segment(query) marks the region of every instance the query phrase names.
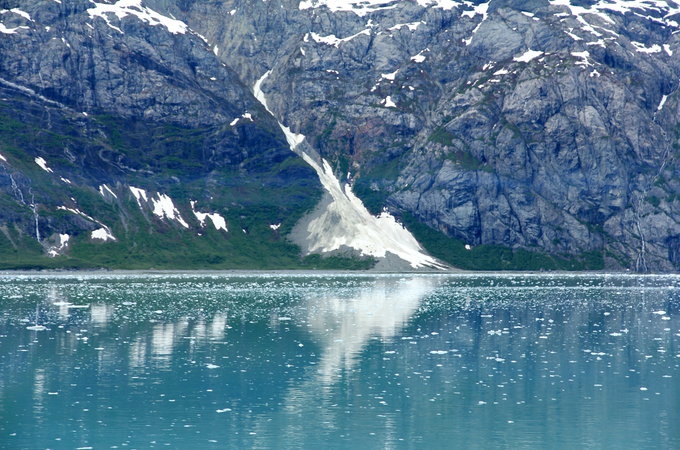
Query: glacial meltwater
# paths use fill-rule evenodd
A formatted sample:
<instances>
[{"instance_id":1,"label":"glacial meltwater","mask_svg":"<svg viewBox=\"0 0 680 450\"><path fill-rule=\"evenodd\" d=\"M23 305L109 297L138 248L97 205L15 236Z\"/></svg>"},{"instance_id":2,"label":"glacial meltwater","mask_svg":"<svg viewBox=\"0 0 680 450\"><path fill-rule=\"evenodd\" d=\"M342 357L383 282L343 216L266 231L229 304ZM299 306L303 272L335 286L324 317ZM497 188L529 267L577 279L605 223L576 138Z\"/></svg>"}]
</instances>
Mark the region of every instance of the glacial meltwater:
<instances>
[{"instance_id":1,"label":"glacial meltwater","mask_svg":"<svg viewBox=\"0 0 680 450\"><path fill-rule=\"evenodd\" d=\"M544 448L680 449L680 277L590 274L394 274L386 275L321 273L95 274L0 274L0 449L107 449L111 448L234 449L358 449Z\"/></svg>"}]
</instances>

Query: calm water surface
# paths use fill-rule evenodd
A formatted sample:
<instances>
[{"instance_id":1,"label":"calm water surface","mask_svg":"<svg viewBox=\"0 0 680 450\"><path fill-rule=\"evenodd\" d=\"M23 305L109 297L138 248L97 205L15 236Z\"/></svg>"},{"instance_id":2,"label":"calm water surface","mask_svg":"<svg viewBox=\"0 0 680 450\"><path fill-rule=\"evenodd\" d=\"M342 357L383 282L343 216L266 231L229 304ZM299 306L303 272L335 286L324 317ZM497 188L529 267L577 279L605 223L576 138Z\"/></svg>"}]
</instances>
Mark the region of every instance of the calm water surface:
<instances>
[{"instance_id":1,"label":"calm water surface","mask_svg":"<svg viewBox=\"0 0 680 450\"><path fill-rule=\"evenodd\" d=\"M566 275L361 275L353 274L101 275L0 275L0 449L153 448L328 448L332 449L451 448L680 448L680 276Z\"/></svg>"}]
</instances>

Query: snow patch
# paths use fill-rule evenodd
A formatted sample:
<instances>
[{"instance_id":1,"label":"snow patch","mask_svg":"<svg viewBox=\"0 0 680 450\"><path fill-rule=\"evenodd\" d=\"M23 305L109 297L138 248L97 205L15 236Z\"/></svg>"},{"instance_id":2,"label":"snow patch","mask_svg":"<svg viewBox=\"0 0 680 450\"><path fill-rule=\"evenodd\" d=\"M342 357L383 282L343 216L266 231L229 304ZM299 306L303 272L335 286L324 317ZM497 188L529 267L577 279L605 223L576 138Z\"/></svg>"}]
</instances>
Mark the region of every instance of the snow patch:
<instances>
[{"instance_id":1,"label":"snow patch","mask_svg":"<svg viewBox=\"0 0 680 450\"><path fill-rule=\"evenodd\" d=\"M485 3L474 6L473 10L469 11L466 11L461 14L462 17L468 17L474 19L477 15L481 15L482 19L478 25L473 29L470 37L462 40L466 46L470 45L474 36L488 17L488 9L490 2ZM469 6L469 2L465 4Z\"/></svg>"},{"instance_id":2,"label":"snow patch","mask_svg":"<svg viewBox=\"0 0 680 450\"><path fill-rule=\"evenodd\" d=\"M381 74L381 78L386 80L393 81L394 81L399 70L397 68L397 70L391 73L389 73Z\"/></svg>"},{"instance_id":3,"label":"snow patch","mask_svg":"<svg viewBox=\"0 0 680 450\"><path fill-rule=\"evenodd\" d=\"M96 240L100 240L105 242L110 240L112 241L116 241L116 239L111 233L109 229L105 227L103 227L98 229L91 232L91 239Z\"/></svg>"},{"instance_id":4,"label":"snow patch","mask_svg":"<svg viewBox=\"0 0 680 450\"><path fill-rule=\"evenodd\" d=\"M410 60L416 63L421 63L425 61L426 59L426 57L421 53L423 53L422 51L419 53L411 57Z\"/></svg>"},{"instance_id":5,"label":"snow patch","mask_svg":"<svg viewBox=\"0 0 680 450\"><path fill-rule=\"evenodd\" d=\"M69 208L65 206L61 206L56 209L61 210L67 211L80 216L86 219L99 225L101 229L93 231L91 235L92 239L116 240L112 234L109 227L105 225L99 221L79 210L74 208ZM108 238L104 239L101 237L95 237L95 235L100 236L102 232L98 230L104 230L108 236Z\"/></svg>"},{"instance_id":6,"label":"snow patch","mask_svg":"<svg viewBox=\"0 0 680 450\"><path fill-rule=\"evenodd\" d=\"M134 16L146 23L152 26L164 26L171 34L184 34L188 31L188 27L184 22L164 16L153 10L147 7L142 6L142 0L119 0L112 4L102 3L97 3L91 0L94 6L88 9L88 13L91 18L100 17L105 20L108 26L117 31L123 33L122 30L111 23L110 18L112 14L116 16L119 21L128 16Z\"/></svg>"},{"instance_id":7,"label":"snow patch","mask_svg":"<svg viewBox=\"0 0 680 450\"><path fill-rule=\"evenodd\" d=\"M488 18L488 10L490 2L479 4L474 6L472 10L464 11L461 15L461 17L466 17L473 18L478 15L482 15L482 22Z\"/></svg>"},{"instance_id":8,"label":"snow patch","mask_svg":"<svg viewBox=\"0 0 680 450\"><path fill-rule=\"evenodd\" d=\"M9 10L0 10L0 16L5 16L3 15L12 13L17 15L30 22L34 22L33 21L28 13L24 11L17 8L13 8ZM26 29L26 30L30 29L29 27L24 25L13 28L8 28L7 26L0 22L0 34L15 34L19 30Z\"/></svg>"},{"instance_id":9,"label":"snow patch","mask_svg":"<svg viewBox=\"0 0 680 450\"><path fill-rule=\"evenodd\" d=\"M21 26L13 28L8 28L2 23L0 23L0 33L5 34L15 34L18 30L25 29L29 29L29 27L23 26Z\"/></svg>"},{"instance_id":10,"label":"snow patch","mask_svg":"<svg viewBox=\"0 0 680 450\"><path fill-rule=\"evenodd\" d=\"M1 153L0 155L0 160L6 162L7 162L7 160Z\"/></svg>"},{"instance_id":11,"label":"snow patch","mask_svg":"<svg viewBox=\"0 0 680 450\"><path fill-rule=\"evenodd\" d=\"M405 23L395 25L387 29L390 31L397 31L405 27L409 29L411 31L416 31L420 25L425 24L426 24L426 22L421 21L417 22Z\"/></svg>"},{"instance_id":12,"label":"snow patch","mask_svg":"<svg viewBox=\"0 0 680 450\"><path fill-rule=\"evenodd\" d=\"M338 38L333 34L326 36L322 36L318 34L313 32L308 34L316 43L320 43L337 47L342 43L350 41L359 36L364 35L370 36L370 29L365 29L355 34L345 38Z\"/></svg>"},{"instance_id":13,"label":"snow patch","mask_svg":"<svg viewBox=\"0 0 680 450\"><path fill-rule=\"evenodd\" d=\"M667 95L663 95L657 108L657 111L661 111L663 108L668 98L668 96Z\"/></svg>"},{"instance_id":14,"label":"snow patch","mask_svg":"<svg viewBox=\"0 0 680 450\"><path fill-rule=\"evenodd\" d=\"M57 245L50 247L47 251L49 257L55 257L61 255L68 245L70 238L69 234L59 234L58 237L59 240Z\"/></svg>"},{"instance_id":15,"label":"snow patch","mask_svg":"<svg viewBox=\"0 0 680 450\"><path fill-rule=\"evenodd\" d=\"M397 106L392 99L391 96L388 96L381 102L385 107L390 108L396 108Z\"/></svg>"},{"instance_id":16,"label":"snow patch","mask_svg":"<svg viewBox=\"0 0 680 450\"><path fill-rule=\"evenodd\" d=\"M545 53L541 51L537 51L529 49L523 54L517 57L514 57L513 60L514 61L527 63L543 55Z\"/></svg>"},{"instance_id":17,"label":"snow patch","mask_svg":"<svg viewBox=\"0 0 680 450\"><path fill-rule=\"evenodd\" d=\"M33 20L30 15L30 14L18 8L13 8L9 10L11 12L22 17L27 20L33 22Z\"/></svg>"},{"instance_id":18,"label":"snow patch","mask_svg":"<svg viewBox=\"0 0 680 450\"><path fill-rule=\"evenodd\" d=\"M581 59L575 63L576 65L585 66L583 67L593 66L593 64L590 60L590 54L587 50L582 52L571 52L571 55L577 58Z\"/></svg>"},{"instance_id":19,"label":"snow patch","mask_svg":"<svg viewBox=\"0 0 680 450\"><path fill-rule=\"evenodd\" d=\"M176 221L185 228L189 228L189 225L184 220L169 196L161 193L156 193L156 198L150 198L153 205L152 213L161 219L165 218Z\"/></svg>"},{"instance_id":20,"label":"snow patch","mask_svg":"<svg viewBox=\"0 0 680 450\"><path fill-rule=\"evenodd\" d=\"M102 196L105 197L108 195L113 196L111 197L117 198L117 195L105 184L99 186L99 191Z\"/></svg>"},{"instance_id":21,"label":"snow patch","mask_svg":"<svg viewBox=\"0 0 680 450\"><path fill-rule=\"evenodd\" d=\"M469 2L461 2L450 0L417 0L417 3L421 6L425 7L440 8L446 10L451 10L454 8L460 8L464 3L469 4Z\"/></svg>"},{"instance_id":22,"label":"snow patch","mask_svg":"<svg viewBox=\"0 0 680 450\"><path fill-rule=\"evenodd\" d=\"M364 16L375 11L395 8L397 2L390 0L361 0L357 1L349 0L307 0L299 2L299 10L304 10L325 7L334 12L351 12L359 16Z\"/></svg>"},{"instance_id":23,"label":"snow patch","mask_svg":"<svg viewBox=\"0 0 680 450\"><path fill-rule=\"evenodd\" d=\"M245 119L252 121L250 122L254 121L252 116L251 113L247 112L246 112L241 116L237 118L236 118L230 122L230 126L235 126L242 118Z\"/></svg>"},{"instance_id":24,"label":"snow patch","mask_svg":"<svg viewBox=\"0 0 680 450\"><path fill-rule=\"evenodd\" d=\"M199 222L201 227L204 228L206 225L206 219L210 219L214 226L217 231L221 229L228 233L226 221L220 214L216 213L205 213L195 210L196 201L190 201L192 211Z\"/></svg>"},{"instance_id":25,"label":"snow patch","mask_svg":"<svg viewBox=\"0 0 680 450\"><path fill-rule=\"evenodd\" d=\"M662 49L658 44L654 44L650 47L645 46L643 43L632 41L632 45L635 46L637 52L642 53L650 54L661 53Z\"/></svg>"},{"instance_id":26,"label":"snow patch","mask_svg":"<svg viewBox=\"0 0 680 450\"><path fill-rule=\"evenodd\" d=\"M135 198L137 202L139 207L142 208L141 200L144 200L144 202L148 202L147 194L145 190L131 186L129 186L129 188Z\"/></svg>"},{"instance_id":27,"label":"snow patch","mask_svg":"<svg viewBox=\"0 0 680 450\"><path fill-rule=\"evenodd\" d=\"M46 161L41 157L36 157L34 161L38 165L45 171L49 173L52 173L53 171L52 169L48 167Z\"/></svg>"},{"instance_id":28,"label":"snow patch","mask_svg":"<svg viewBox=\"0 0 680 450\"><path fill-rule=\"evenodd\" d=\"M363 255L384 258L390 253L406 261L414 268L425 267L446 268L433 258L425 254L411 233L398 223L392 215L385 211L376 217L370 214L359 198L354 195L349 184L342 187L327 161L323 158L319 163L301 148L305 140L305 135L293 133L290 129L279 122L279 126L285 134L291 150L300 155L317 173L323 187L332 199L318 216L309 222L306 229L309 253L320 252L331 252L346 247L356 250ZM267 71L253 86L254 95L270 113L261 86L271 71Z\"/></svg>"},{"instance_id":29,"label":"snow patch","mask_svg":"<svg viewBox=\"0 0 680 450\"><path fill-rule=\"evenodd\" d=\"M574 16L578 22L582 25L582 29L597 36L600 35L586 19L595 17L609 24L615 25L615 21L608 15L612 13L617 13L623 15L631 13L643 18L677 29L680 25L671 18L680 13L680 4L676 1L654 0L600 0L587 7L577 5L573 5L571 0L549 0L550 5L564 7L568 9L567 16ZM610 33L612 31L604 29Z\"/></svg>"},{"instance_id":30,"label":"snow patch","mask_svg":"<svg viewBox=\"0 0 680 450\"><path fill-rule=\"evenodd\" d=\"M582 38L578 36L573 33L573 28L571 28L567 31L566 29L565 32L568 36L569 36L575 41L579 41L583 40Z\"/></svg>"}]
</instances>

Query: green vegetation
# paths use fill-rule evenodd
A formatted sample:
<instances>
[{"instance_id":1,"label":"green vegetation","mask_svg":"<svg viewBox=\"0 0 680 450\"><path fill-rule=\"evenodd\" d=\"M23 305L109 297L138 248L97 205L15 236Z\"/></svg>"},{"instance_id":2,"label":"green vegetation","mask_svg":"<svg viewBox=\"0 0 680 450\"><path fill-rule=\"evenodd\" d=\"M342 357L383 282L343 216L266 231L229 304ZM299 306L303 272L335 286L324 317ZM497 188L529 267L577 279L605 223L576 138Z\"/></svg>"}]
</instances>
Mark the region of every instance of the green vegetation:
<instances>
[{"instance_id":1,"label":"green vegetation","mask_svg":"<svg viewBox=\"0 0 680 450\"><path fill-rule=\"evenodd\" d=\"M50 258L32 234L32 211L6 191L0 196L3 220L16 225L2 227L0 235L0 269L64 269L83 268L140 269L367 269L376 262L369 258L302 256L300 249L285 238L296 222L318 202L322 193L317 176L307 164L288 150L283 140L259 126L248 124L252 129L240 136L228 127L193 128L103 114L86 116L54 109L47 124L45 111L19 95L0 103L0 152L6 158L24 196L32 192L38 205L41 229L72 234L74 229L84 229L79 235L71 235L66 255ZM131 193L123 190L114 202L106 202L96 188L106 181L114 190L116 181L146 189L150 197L159 192L169 195L191 228L187 230L176 223L156 217L145 207L142 212ZM210 221L204 229L200 229L189 207L189 200L198 200L200 211L217 212L226 218L229 231L215 230ZM92 241L86 224L91 221L73 212L57 209L61 204L76 209L110 227L116 241ZM55 173L46 173L34 161L35 155L43 155ZM73 184L65 183L60 177L72 178ZM281 224L280 228L272 231L271 224Z\"/></svg>"},{"instance_id":2,"label":"green vegetation","mask_svg":"<svg viewBox=\"0 0 680 450\"><path fill-rule=\"evenodd\" d=\"M459 240L449 238L443 234L424 225L411 216L404 217L405 224L427 251L436 257L458 268L468 270L602 270L604 266L604 255L600 252L593 252L585 253L577 257L560 257L522 249L514 249L497 245L484 245L476 246L469 250L465 249L465 243Z\"/></svg>"}]
</instances>

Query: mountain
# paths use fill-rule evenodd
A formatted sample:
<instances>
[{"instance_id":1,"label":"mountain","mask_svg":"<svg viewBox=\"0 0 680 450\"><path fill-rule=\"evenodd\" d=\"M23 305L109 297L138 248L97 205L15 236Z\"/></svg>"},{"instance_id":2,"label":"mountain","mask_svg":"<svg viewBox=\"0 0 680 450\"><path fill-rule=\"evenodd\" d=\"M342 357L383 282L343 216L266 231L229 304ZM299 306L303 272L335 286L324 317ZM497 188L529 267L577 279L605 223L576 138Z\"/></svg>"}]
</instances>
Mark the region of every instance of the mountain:
<instances>
[{"instance_id":1,"label":"mountain","mask_svg":"<svg viewBox=\"0 0 680 450\"><path fill-rule=\"evenodd\" d=\"M384 268L544 269L591 269L675 271L680 265L680 188L678 103L680 2L649 0L491 0L487 1L283 0L0 0L0 266L5 267L243 268L364 267L376 261Z\"/></svg>"}]
</instances>

